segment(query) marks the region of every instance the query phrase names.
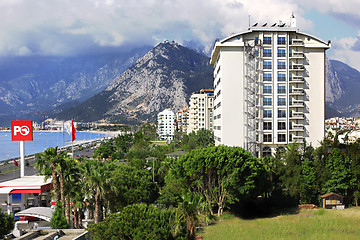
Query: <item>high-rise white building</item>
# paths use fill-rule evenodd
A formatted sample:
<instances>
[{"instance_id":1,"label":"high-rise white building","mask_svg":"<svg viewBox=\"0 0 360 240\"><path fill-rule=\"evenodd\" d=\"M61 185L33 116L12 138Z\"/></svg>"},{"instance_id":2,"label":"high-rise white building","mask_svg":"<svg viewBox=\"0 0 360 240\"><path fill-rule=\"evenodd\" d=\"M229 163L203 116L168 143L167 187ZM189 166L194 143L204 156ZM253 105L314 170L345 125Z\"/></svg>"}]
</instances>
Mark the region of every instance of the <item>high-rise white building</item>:
<instances>
[{"instance_id":1,"label":"high-rise white building","mask_svg":"<svg viewBox=\"0 0 360 240\"><path fill-rule=\"evenodd\" d=\"M211 63L214 67L214 135L216 145L222 144L242 147L257 156L264 156L273 153L277 147L296 142L305 142L317 146L324 136L325 98L325 51L330 48L330 42L326 42L314 36L299 31L296 27L296 19L292 15L289 26L283 23L259 27L254 26L245 31L215 42L212 52Z\"/></svg>"},{"instance_id":2,"label":"high-rise white building","mask_svg":"<svg viewBox=\"0 0 360 240\"><path fill-rule=\"evenodd\" d=\"M196 132L200 129L204 128L209 130L213 132L213 104L214 94L213 96L214 90L212 89L202 89L197 93L193 93L190 98L189 109L189 116L187 130L188 135L192 131Z\"/></svg>"},{"instance_id":3,"label":"high-rise white building","mask_svg":"<svg viewBox=\"0 0 360 240\"><path fill-rule=\"evenodd\" d=\"M189 114L188 108L185 105L184 108L176 113L176 119L177 131L185 133L187 133L188 122Z\"/></svg>"},{"instance_id":4,"label":"high-rise white building","mask_svg":"<svg viewBox=\"0 0 360 240\"><path fill-rule=\"evenodd\" d=\"M158 114L158 119L157 117L158 125L158 134L160 139L170 141L174 139L175 125L175 114L169 109L165 109L165 110L159 113Z\"/></svg>"}]
</instances>

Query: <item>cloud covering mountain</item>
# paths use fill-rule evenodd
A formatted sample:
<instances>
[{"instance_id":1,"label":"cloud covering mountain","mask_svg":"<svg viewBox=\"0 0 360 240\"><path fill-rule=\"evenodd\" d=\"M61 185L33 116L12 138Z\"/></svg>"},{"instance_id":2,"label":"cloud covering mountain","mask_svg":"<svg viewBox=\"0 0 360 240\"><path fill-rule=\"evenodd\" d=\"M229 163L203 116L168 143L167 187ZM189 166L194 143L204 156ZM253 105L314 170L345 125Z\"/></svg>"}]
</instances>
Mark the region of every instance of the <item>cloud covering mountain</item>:
<instances>
[{"instance_id":1,"label":"cloud covering mountain","mask_svg":"<svg viewBox=\"0 0 360 240\"><path fill-rule=\"evenodd\" d=\"M215 38L223 38L234 32L244 31L248 26L250 14L250 23L261 22L272 23L281 20L287 23L293 11L298 19L298 27L302 30L334 42L331 59L341 60L360 70L360 64L356 59L360 46L359 36L360 26L359 1L321 0L305 0L301 1L287 0L264 0L258 1L236 0L215 0L211 1L199 0L195 1L189 0L148 0L136 1L114 0L39 0L35 1L21 0L0 1L1 14L0 19L0 56L26 56L33 55L58 56L81 55L120 51L138 46L147 45L155 46L159 42L168 39L183 44L190 40L205 46L208 53ZM337 21L339 25L335 26L331 23L324 23L323 19Z\"/></svg>"}]
</instances>

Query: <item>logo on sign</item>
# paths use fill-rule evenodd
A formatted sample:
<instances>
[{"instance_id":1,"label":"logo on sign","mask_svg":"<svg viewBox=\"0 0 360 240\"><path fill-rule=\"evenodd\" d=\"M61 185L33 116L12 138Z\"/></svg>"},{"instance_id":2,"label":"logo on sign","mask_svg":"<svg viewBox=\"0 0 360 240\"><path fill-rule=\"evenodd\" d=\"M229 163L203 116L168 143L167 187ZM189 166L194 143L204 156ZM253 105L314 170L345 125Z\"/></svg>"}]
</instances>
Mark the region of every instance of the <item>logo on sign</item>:
<instances>
[{"instance_id":1,"label":"logo on sign","mask_svg":"<svg viewBox=\"0 0 360 240\"><path fill-rule=\"evenodd\" d=\"M12 141L31 141L33 140L32 125L32 121L28 120L14 120L16 121L11 121L12 131Z\"/></svg>"},{"instance_id":2,"label":"logo on sign","mask_svg":"<svg viewBox=\"0 0 360 240\"><path fill-rule=\"evenodd\" d=\"M29 127L25 126L14 126L14 134L16 137L17 133L19 133L23 136L25 136L29 134L30 132L30 131Z\"/></svg>"}]
</instances>

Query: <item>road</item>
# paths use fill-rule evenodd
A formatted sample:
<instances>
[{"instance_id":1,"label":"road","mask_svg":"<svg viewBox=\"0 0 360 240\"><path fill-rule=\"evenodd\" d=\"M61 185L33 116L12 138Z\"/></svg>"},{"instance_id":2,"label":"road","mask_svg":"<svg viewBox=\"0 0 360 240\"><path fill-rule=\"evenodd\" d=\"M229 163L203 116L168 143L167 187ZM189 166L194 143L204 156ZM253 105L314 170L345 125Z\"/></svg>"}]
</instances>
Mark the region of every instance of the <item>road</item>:
<instances>
[{"instance_id":1,"label":"road","mask_svg":"<svg viewBox=\"0 0 360 240\"><path fill-rule=\"evenodd\" d=\"M0 183L6 181L12 180L20 177L20 160L17 160L17 161L19 165L17 168L12 160L8 164L4 164L0 165ZM38 174L38 171L34 168L35 162L35 158L36 157L32 156L27 158L26 159L28 163L28 166L25 166L25 176L29 176ZM89 158L93 155L94 151L93 149L85 149L81 151L75 151L74 154L76 156L78 155L83 156Z\"/></svg>"}]
</instances>

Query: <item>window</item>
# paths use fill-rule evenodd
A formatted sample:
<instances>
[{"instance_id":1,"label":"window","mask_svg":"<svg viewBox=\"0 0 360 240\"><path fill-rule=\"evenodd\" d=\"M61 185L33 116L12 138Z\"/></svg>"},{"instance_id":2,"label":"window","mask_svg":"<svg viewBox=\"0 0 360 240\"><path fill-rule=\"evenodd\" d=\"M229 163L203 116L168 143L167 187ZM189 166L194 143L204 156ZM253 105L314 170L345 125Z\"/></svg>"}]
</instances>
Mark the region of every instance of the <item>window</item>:
<instances>
[{"instance_id":1,"label":"window","mask_svg":"<svg viewBox=\"0 0 360 240\"><path fill-rule=\"evenodd\" d=\"M284 85L278 85L278 92L279 94L286 93L286 86Z\"/></svg>"},{"instance_id":2,"label":"window","mask_svg":"<svg viewBox=\"0 0 360 240\"><path fill-rule=\"evenodd\" d=\"M278 130L286 130L286 122L278 122Z\"/></svg>"},{"instance_id":3,"label":"window","mask_svg":"<svg viewBox=\"0 0 360 240\"><path fill-rule=\"evenodd\" d=\"M264 37L263 42L263 44L267 44L271 45L272 44L272 40L271 37Z\"/></svg>"},{"instance_id":4,"label":"window","mask_svg":"<svg viewBox=\"0 0 360 240\"><path fill-rule=\"evenodd\" d=\"M269 147L264 147L263 150L263 154L264 158L266 156L271 156L271 148Z\"/></svg>"},{"instance_id":5,"label":"window","mask_svg":"<svg viewBox=\"0 0 360 240\"><path fill-rule=\"evenodd\" d=\"M278 81L286 81L286 75L283 73L278 73Z\"/></svg>"},{"instance_id":6,"label":"window","mask_svg":"<svg viewBox=\"0 0 360 240\"><path fill-rule=\"evenodd\" d=\"M285 106L286 104L286 98L278 98L278 105L281 106Z\"/></svg>"},{"instance_id":7,"label":"window","mask_svg":"<svg viewBox=\"0 0 360 240\"><path fill-rule=\"evenodd\" d=\"M263 68L266 69L272 69L272 62L266 61L264 61L264 65Z\"/></svg>"},{"instance_id":8,"label":"window","mask_svg":"<svg viewBox=\"0 0 360 240\"><path fill-rule=\"evenodd\" d=\"M278 49L278 55L276 56L281 57L286 57L285 50L286 49Z\"/></svg>"},{"instance_id":9,"label":"window","mask_svg":"<svg viewBox=\"0 0 360 240\"><path fill-rule=\"evenodd\" d=\"M286 134L278 134L278 142L286 142Z\"/></svg>"},{"instance_id":10,"label":"window","mask_svg":"<svg viewBox=\"0 0 360 240\"><path fill-rule=\"evenodd\" d=\"M272 56L271 49L264 49L263 52L263 57L271 57Z\"/></svg>"},{"instance_id":11,"label":"window","mask_svg":"<svg viewBox=\"0 0 360 240\"><path fill-rule=\"evenodd\" d=\"M270 73L264 73L263 76L263 81L272 81L272 74Z\"/></svg>"},{"instance_id":12,"label":"window","mask_svg":"<svg viewBox=\"0 0 360 240\"><path fill-rule=\"evenodd\" d=\"M272 98L268 98L264 97L263 101L263 105L266 106L271 106L272 104Z\"/></svg>"},{"instance_id":13,"label":"window","mask_svg":"<svg viewBox=\"0 0 360 240\"><path fill-rule=\"evenodd\" d=\"M272 130L272 122L263 122L263 130Z\"/></svg>"},{"instance_id":14,"label":"window","mask_svg":"<svg viewBox=\"0 0 360 240\"><path fill-rule=\"evenodd\" d=\"M286 43L285 37L278 37L278 42L277 40L278 45L285 45Z\"/></svg>"},{"instance_id":15,"label":"window","mask_svg":"<svg viewBox=\"0 0 360 240\"><path fill-rule=\"evenodd\" d=\"M278 65L278 69L285 69L286 67L285 62L280 62L279 60Z\"/></svg>"},{"instance_id":16,"label":"window","mask_svg":"<svg viewBox=\"0 0 360 240\"><path fill-rule=\"evenodd\" d=\"M272 86L270 85L264 85L263 90L264 95L266 93L270 93L271 95L272 91Z\"/></svg>"},{"instance_id":17,"label":"window","mask_svg":"<svg viewBox=\"0 0 360 240\"><path fill-rule=\"evenodd\" d=\"M264 142L272 142L272 134L264 134L263 137Z\"/></svg>"},{"instance_id":18,"label":"window","mask_svg":"<svg viewBox=\"0 0 360 240\"><path fill-rule=\"evenodd\" d=\"M282 118L286 117L286 110L278 110L278 118Z\"/></svg>"},{"instance_id":19,"label":"window","mask_svg":"<svg viewBox=\"0 0 360 240\"><path fill-rule=\"evenodd\" d=\"M259 43L259 38L257 36L255 39L255 44L258 45Z\"/></svg>"},{"instance_id":20,"label":"window","mask_svg":"<svg viewBox=\"0 0 360 240\"><path fill-rule=\"evenodd\" d=\"M263 113L263 117L266 118L271 118L272 116L272 110L265 110L264 108Z\"/></svg>"}]
</instances>

